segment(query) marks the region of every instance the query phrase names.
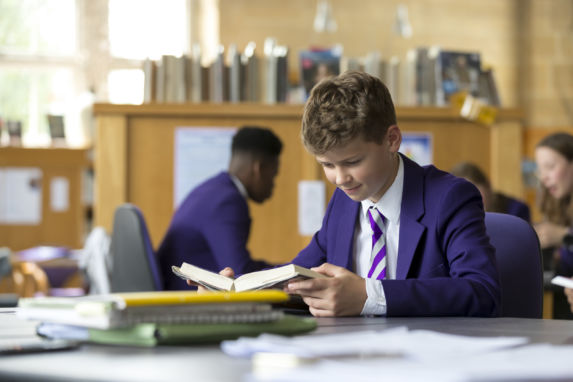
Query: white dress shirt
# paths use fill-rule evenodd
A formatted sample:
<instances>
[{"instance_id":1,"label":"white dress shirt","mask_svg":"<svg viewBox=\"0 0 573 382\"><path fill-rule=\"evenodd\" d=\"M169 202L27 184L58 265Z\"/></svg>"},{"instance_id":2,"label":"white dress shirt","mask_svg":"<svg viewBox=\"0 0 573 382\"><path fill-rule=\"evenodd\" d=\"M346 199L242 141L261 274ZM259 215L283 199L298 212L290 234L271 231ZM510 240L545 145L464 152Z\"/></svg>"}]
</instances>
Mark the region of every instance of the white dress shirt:
<instances>
[{"instance_id":1,"label":"white dress shirt","mask_svg":"<svg viewBox=\"0 0 573 382\"><path fill-rule=\"evenodd\" d=\"M387 310L386 300L382 284L379 280L367 278L371 260L372 238L373 233L368 216L368 210L371 206L375 206L385 218L383 234L386 242L386 279L396 279L396 273L400 226L400 216L404 177L404 169L402 157L398 156L399 160L398 172L391 186L376 204L367 199L361 202L361 209L355 229L354 240L354 262L356 273L366 279L367 299L361 313L363 315L385 315Z\"/></svg>"},{"instance_id":2,"label":"white dress shirt","mask_svg":"<svg viewBox=\"0 0 573 382\"><path fill-rule=\"evenodd\" d=\"M247 191L245 187L239 179L235 176L231 174L229 174L230 177L233 182L243 197L248 200L248 195Z\"/></svg>"}]
</instances>

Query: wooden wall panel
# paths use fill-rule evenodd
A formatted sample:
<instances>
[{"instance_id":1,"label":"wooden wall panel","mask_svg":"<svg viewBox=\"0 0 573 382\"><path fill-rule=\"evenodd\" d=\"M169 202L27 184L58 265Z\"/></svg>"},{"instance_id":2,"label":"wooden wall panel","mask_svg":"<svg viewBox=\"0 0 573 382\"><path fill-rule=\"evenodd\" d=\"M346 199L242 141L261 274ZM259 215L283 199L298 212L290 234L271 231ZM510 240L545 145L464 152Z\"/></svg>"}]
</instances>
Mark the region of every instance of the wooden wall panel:
<instances>
[{"instance_id":1,"label":"wooden wall panel","mask_svg":"<svg viewBox=\"0 0 573 382\"><path fill-rule=\"evenodd\" d=\"M111 231L115 207L128 201L127 194L127 171L129 164L127 156L128 147L127 134L127 119L125 115L112 114L104 115L97 119L96 132L97 136L94 163L95 178L94 201L94 226L102 226Z\"/></svg>"},{"instance_id":2,"label":"wooden wall panel","mask_svg":"<svg viewBox=\"0 0 573 382\"><path fill-rule=\"evenodd\" d=\"M41 181L42 193L42 215L40 224L34 225L16 225L0 224L0 246L6 246L16 251L40 245L66 246L70 248L79 248L83 247L86 223L85 208L82 198L83 194L83 172L91 165L87 149L45 148L16 148L8 147L0 149L0 167L29 167L41 169L42 175ZM50 184L55 177L65 177L68 182L68 209L64 211L54 211L51 207Z\"/></svg>"}]
</instances>

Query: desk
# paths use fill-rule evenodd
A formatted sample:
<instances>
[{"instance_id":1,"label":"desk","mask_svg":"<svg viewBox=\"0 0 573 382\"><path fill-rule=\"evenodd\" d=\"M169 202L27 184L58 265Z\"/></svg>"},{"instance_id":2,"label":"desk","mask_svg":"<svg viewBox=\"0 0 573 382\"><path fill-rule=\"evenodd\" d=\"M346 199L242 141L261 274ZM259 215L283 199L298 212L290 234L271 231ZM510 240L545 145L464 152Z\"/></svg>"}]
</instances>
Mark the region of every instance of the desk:
<instances>
[{"instance_id":1,"label":"desk","mask_svg":"<svg viewBox=\"0 0 573 382\"><path fill-rule=\"evenodd\" d=\"M89 345L83 345L80 349L70 351L10 356L6 356L0 359L0 380L51 380L64 381L68 380L97 381L168 381L183 380L206 381L241 381L251 370L251 364L248 360L231 358L222 353L217 345L180 347L160 347L148 349ZM352 318L319 318L319 328L310 335L319 334L348 332L364 330L379 330L407 325L408 329L425 329L461 335L478 336L526 336L534 343L573 344L573 321L530 319L498 318L370 318L354 317ZM31 323L19 321L15 316L6 313L0 315L0 333L5 333L10 326L17 326L22 333L22 325L26 326L30 334L33 329Z\"/></svg>"}]
</instances>

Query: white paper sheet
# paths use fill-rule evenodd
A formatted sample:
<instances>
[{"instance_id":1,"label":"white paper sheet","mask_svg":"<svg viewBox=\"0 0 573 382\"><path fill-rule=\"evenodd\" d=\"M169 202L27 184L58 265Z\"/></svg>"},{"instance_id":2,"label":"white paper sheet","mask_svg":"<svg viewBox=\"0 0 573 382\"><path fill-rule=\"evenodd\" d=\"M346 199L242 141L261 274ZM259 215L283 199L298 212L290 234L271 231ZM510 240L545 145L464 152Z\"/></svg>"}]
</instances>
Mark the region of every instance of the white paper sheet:
<instances>
[{"instance_id":1,"label":"white paper sheet","mask_svg":"<svg viewBox=\"0 0 573 382\"><path fill-rule=\"evenodd\" d=\"M179 127L175 129L174 148L174 210L179 205L191 190L204 181L220 172L228 169L231 153L232 138L236 132L236 128L212 127Z\"/></svg>"},{"instance_id":2,"label":"white paper sheet","mask_svg":"<svg viewBox=\"0 0 573 382\"><path fill-rule=\"evenodd\" d=\"M10 167L2 167L0 170L0 224L25 225L37 225L41 223L42 217L42 171L38 168Z\"/></svg>"},{"instance_id":3,"label":"white paper sheet","mask_svg":"<svg viewBox=\"0 0 573 382\"><path fill-rule=\"evenodd\" d=\"M325 210L325 184L321 181L300 181L298 185L298 226L299 234L304 235L312 235L320 229Z\"/></svg>"},{"instance_id":4,"label":"white paper sheet","mask_svg":"<svg viewBox=\"0 0 573 382\"><path fill-rule=\"evenodd\" d=\"M249 357L258 352L269 352L293 354L302 357L362 356L381 355L398 356L422 360L431 360L438 358L477 354L526 343L528 338L520 337L474 337L454 335L425 330L408 331L407 327L401 327L380 331L362 331L346 333L297 337L292 338L274 335L264 334L256 338L243 338L233 341L224 341L221 345L224 352L230 355L238 357Z\"/></svg>"},{"instance_id":5,"label":"white paper sheet","mask_svg":"<svg viewBox=\"0 0 573 382\"><path fill-rule=\"evenodd\" d=\"M65 177L55 177L51 179L50 186L50 207L52 211L57 212L66 212L69 208L69 180Z\"/></svg>"},{"instance_id":6,"label":"white paper sheet","mask_svg":"<svg viewBox=\"0 0 573 382\"><path fill-rule=\"evenodd\" d=\"M221 346L224 352L232 356L245 357L253 356L253 373L246 379L252 381L315 381L319 380L338 381L378 381L382 380L411 381L440 381L513 380L548 380L552 378L573 379L573 345L528 344L526 337L480 337L460 336L425 330L409 331L404 327L381 331L365 331L337 334L303 336L291 338L273 335L262 335L257 338L244 338L234 341L224 341ZM259 355L270 351L276 354L273 366L267 362L257 362ZM292 355L300 357L301 362L293 362ZM279 362L282 355L289 362Z\"/></svg>"}]
</instances>

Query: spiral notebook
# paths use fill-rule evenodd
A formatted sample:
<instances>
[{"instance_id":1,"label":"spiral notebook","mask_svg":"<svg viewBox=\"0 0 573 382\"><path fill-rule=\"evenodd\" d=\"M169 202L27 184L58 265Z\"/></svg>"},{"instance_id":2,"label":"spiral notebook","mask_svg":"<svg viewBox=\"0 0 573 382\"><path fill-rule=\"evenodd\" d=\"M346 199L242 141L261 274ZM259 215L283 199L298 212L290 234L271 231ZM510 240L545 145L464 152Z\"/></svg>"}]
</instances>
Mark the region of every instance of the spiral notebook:
<instances>
[{"instance_id":1,"label":"spiral notebook","mask_svg":"<svg viewBox=\"0 0 573 382\"><path fill-rule=\"evenodd\" d=\"M198 293L193 291L127 293L81 297L58 298L54 297L28 298L20 299L17 314L21 318L90 328L105 329L127 327L142 323L181 324L259 323L276 321L283 317L283 311L272 309L272 304L288 301L288 295L281 291L269 290L237 293L221 292Z\"/></svg>"}]
</instances>

